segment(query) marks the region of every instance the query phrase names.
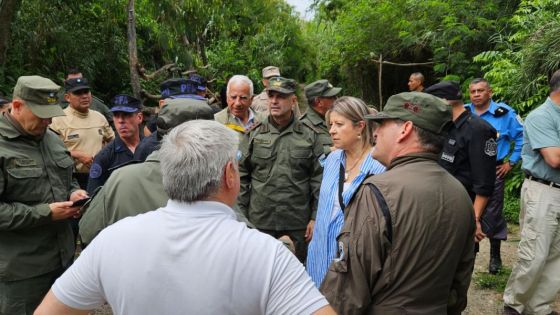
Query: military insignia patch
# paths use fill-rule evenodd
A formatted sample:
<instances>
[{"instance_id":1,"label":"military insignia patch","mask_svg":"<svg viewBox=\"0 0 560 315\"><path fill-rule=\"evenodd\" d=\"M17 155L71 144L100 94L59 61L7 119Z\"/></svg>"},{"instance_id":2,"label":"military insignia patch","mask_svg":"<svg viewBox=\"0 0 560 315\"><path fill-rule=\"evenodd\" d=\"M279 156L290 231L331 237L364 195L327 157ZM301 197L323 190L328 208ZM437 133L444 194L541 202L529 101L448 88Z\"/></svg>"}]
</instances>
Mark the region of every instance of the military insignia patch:
<instances>
[{"instance_id":1,"label":"military insignia patch","mask_svg":"<svg viewBox=\"0 0 560 315\"><path fill-rule=\"evenodd\" d=\"M442 152L441 159L450 163L453 163L454 161L455 156L447 153L446 152Z\"/></svg>"},{"instance_id":2,"label":"military insignia patch","mask_svg":"<svg viewBox=\"0 0 560 315\"><path fill-rule=\"evenodd\" d=\"M102 129L98 129L98 131L99 135L103 135L103 133Z\"/></svg>"},{"instance_id":3,"label":"military insignia patch","mask_svg":"<svg viewBox=\"0 0 560 315\"><path fill-rule=\"evenodd\" d=\"M274 87L280 87L282 86L282 82L278 80L277 80L273 82L272 85Z\"/></svg>"},{"instance_id":4,"label":"military insignia patch","mask_svg":"<svg viewBox=\"0 0 560 315\"><path fill-rule=\"evenodd\" d=\"M494 140L496 139L488 139L485 144L485 148L484 153L489 156L495 156L497 153L497 142Z\"/></svg>"},{"instance_id":5,"label":"military insignia patch","mask_svg":"<svg viewBox=\"0 0 560 315\"><path fill-rule=\"evenodd\" d=\"M48 105L53 104L57 102L56 93L52 92L50 94L49 92L47 99L47 103L50 104Z\"/></svg>"},{"instance_id":6,"label":"military insignia patch","mask_svg":"<svg viewBox=\"0 0 560 315\"><path fill-rule=\"evenodd\" d=\"M72 135L68 135L67 140L78 139L79 139L79 134L70 134Z\"/></svg>"},{"instance_id":7,"label":"military insignia patch","mask_svg":"<svg viewBox=\"0 0 560 315\"><path fill-rule=\"evenodd\" d=\"M94 163L91 168L89 174L90 178L98 178L101 176L102 172L102 168L99 164L95 163Z\"/></svg>"}]
</instances>

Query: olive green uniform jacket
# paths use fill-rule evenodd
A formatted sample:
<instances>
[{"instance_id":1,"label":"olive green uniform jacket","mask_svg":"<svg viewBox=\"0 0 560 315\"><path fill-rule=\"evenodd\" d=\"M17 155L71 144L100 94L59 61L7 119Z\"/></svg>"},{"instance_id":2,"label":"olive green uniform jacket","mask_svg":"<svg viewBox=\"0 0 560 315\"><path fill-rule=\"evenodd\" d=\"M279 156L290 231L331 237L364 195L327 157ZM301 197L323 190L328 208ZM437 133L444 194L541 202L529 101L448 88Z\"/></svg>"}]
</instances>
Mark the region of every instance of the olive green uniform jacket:
<instances>
[{"instance_id":1,"label":"olive green uniform jacket","mask_svg":"<svg viewBox=\"0 0 560 315\"><path fill-rule=\"evenodd\" d=\"M393 160L385 173L372 176L365 180L344 212L344 224L337 238L339 251L338 256L331 264L320 290L339 314L431 314L435 315L458 314L466 307L468 289L474 264L474 238L475 222L471 200L461 183L437 164L437 156L433 154L419 153L399 157ZM389 209L392 241L389 240L389 225L368 183L373 184L379 189Z\"/></svg>"},{"instance_id":2,"label":"olive green uniform jacket","mask_svg":"<svg viewBox=\"0 0 560 315\"><path fill-rule=\"evenodd\" d=\"M270 122L270 118L257 125L244 136L241 146L241 158L239 167L241 184L241 189L238 201L238 205L242 213L259 229L280 231L287 230L300 230L305 229L310 220L315 218L322 175L322 168L318 160L322 153L322 147L315 132L304 126L299 120L295 119L283 130L279 130Z\"/></svg>"},{"instance_id":3,"label":"olive green uniform jacket","mask_svg":"<svg viewBox=\"0 0 560 315\"><path fill-rule=\"evenodd\" d=\"M35 140L19 132L4 114L0 119L0 281L22 280L42 275L66 267L71 261L74 254L74 239L69 220L52 221L49 203L67 201L71 193L80 188L72 175L73 161L63 143L57 135L48 129L40 140Z\"/></svg>"},{"instance_id":4,"label":"olive green uniform jacket","mask_svg":"<svg viewBox=\"0 0 560 315\"><path fill-rule=\"evenodd\" d=\"M114 171L105 184L95 195L86 210L79 224L81 239L84 244L89 244L97 235L102 230L106 227L124 218L155 210L166 205L169 198L164 190L160 165L159 151L154 151L149 155L144 163L127 165ZM248 221L238 214L238 220L242 222Z\"/></svg>"},{"instance_id":5,"label":"olive green uniform jacket","mask_svg":"<svg viewBox=\"0 0 560 315\"><path fill-rule=\"evenodd\" d=\"M332 139L329 132L329 129L323 117L310 106L305 113L300 119L304 124L309 127L318 134L319 140L323 147L323 152L326 156L331 152L331 148L333 144Z\"/></svg>"}]
</instances>

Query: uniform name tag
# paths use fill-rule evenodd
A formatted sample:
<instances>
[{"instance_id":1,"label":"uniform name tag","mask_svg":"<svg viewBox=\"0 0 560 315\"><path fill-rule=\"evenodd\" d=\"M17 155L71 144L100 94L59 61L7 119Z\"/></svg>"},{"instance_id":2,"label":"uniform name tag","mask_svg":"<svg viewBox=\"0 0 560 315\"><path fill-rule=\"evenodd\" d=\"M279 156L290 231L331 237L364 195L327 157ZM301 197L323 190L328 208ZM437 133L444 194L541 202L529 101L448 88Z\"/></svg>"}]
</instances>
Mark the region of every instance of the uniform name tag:
<instances>
[{"instance_id":1,"label":"uniform name tag","mask_svg":"<svg viewBox=\"0 0 560 315\"><path fill-rule=\"evenodd\" d=\"M254 143L257 144L271 144L271 140L267 139L254 139Z\"/></svg>"},{"instance_id":2,"label":"uniform name tag","mask_svg":"<svg viewBox=\"0 0 560 315\"><path fill-rule=\"evenodd\" d=\"M70 140L74 139L78 139L79 138L79 134L70 134L72 135L68 135L67 139Z\"/></svg>"},{"instance_id":3,"label":"uniform name tag","mask_svg":"<svg viewBox=\"0 0 560 315\"><path fill-rule=\"evenodd\" d=\"M443 152L441 156L441 159L451 163L455 162L454 161L455 156L453 155L448 154L444 152Z\"/></svg>"}]
</instances>

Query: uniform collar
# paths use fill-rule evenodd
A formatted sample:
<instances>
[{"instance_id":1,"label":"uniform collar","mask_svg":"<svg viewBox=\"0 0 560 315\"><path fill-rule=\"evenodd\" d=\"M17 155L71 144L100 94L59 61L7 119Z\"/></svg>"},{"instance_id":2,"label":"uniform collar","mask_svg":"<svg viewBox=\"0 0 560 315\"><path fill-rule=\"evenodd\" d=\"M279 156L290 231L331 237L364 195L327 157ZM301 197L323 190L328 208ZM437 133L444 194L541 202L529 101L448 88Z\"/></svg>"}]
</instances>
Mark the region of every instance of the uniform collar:
<instances>
[{"instance_id":1,"label":"uniform collar","mask_svg":"<svg viewBox=\"0 0 560 315\"><path fill-rule=\"evenodd\" d=\"M432 153L424 152L420 152L418 153L413 153L400 156L392 160L389 166L387 167L387 171L393 168L413 162L417 162L425 160L426 161L430 160L436 162L437 162L438 158L438 155Z\"/></svg>"},{"instance_id":2,"label":"uniform collar","mask_svg":"<svg viewBox=\"0 0 560 315\"><path fill-rule=\"evenodd\" d=\"M481 116L487 112L488 112L493 115L494 115L496 110L498 109L499 105L496 103L491 99L490 102L490 104L486 111L480 114L479 116ZM473 103L471 102L466 106L468 110L469 110L473 113L476 113L476 109Z\"/></svg>"},{"instance_id":3,"label":"uniform collar","mask_svg":"<svg viewBox=\"0 0 560 315\"><path fill-rule=\"evenodd\" d=\"M549 97L548 96L545 102L546 106L550 107L552 110L558 112L556 113L560 113L560 104L557 104Z\"/></svg>"},{"instance_id":4,"label":"uniform collar","mask_svg":"<svg viewBox=\"0 0 560 315\"><path fill-rule=\"evenodd\" d=\"M465 123L472 114L469 110L465 110L464 112L460 114L454 122L454 125L458 128Z\"/></svg>"},{"instance_id":5,"label":"uniform collar","mask_svg":"<svg viewBox=\"0 0 560 315\"><path fill-rule=\"evenodd\" d=\"M0 135L7 138L12 139L13 139L23 135L19 132L14 125L12 121L10 121L8 117L9 113L3 113L0 122Z\"/></svg>"},{"instance_id":6,"label":"uniform collar","mask_svg":"<svg viewBox=\"0 0 560 315\"><path fill-rule=\"evenodd\" d=\"M67 115L68 116L72 115L73 116L84 119L88 117L89 115L89 110L85 113L80 112L76 110L69 105L64 111Z\"/></svg>"},{"instance_id":7,"label":"uniform collar","mask_svg":"<svg viewBox=\"0 0 560 315\"><path fill-rule=\"evenodd\" d=\"M115 141L115 151L120 152L130 151L127 146L117 133L116 133L114 141ZM144 138L142 133L140 133L140 135L139 144L142 140Z\"/></svg>"},{"instance_id":8,"label":"uniform collar","mask_svg":"<svg viewBox=\"0 0 560 315\"><path fill-rule=\"evenodd\" d=\"M292 118L289 124L282 128L283 129L278 129L278 128L274 122L272 116L269 115L267 120L266 118L266 123L272 131L274 131L277 133L283 133L291 129L292 130L297 133L302 133L303 129L301 124L298 119L295 118L295 113L292 112Z\"/></svg>"}]
</instances>

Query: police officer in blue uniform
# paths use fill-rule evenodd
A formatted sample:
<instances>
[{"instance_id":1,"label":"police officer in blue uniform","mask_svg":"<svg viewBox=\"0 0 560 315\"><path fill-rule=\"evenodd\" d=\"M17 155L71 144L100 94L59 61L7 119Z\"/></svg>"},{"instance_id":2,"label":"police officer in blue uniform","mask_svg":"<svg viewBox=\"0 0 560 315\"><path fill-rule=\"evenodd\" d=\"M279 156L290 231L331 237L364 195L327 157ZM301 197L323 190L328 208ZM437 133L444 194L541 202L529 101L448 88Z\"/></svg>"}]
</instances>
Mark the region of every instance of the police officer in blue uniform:
<instances>
[{"instance_id":1,"label":"police officer in blue uniform","mask_svg":"<svg viewBox=\"0 0 560 315\"><path fill-rule=\"evenodd\" d=\"M487 122L465 109L463 101L463 97L459 84L453 81L443 81L425 89L424 92L437 96L446 100L452 109L453 123L450 129L438 163L462 183L472 200L477 227L475 237L477 243L476 250L478 252L478 242L484 238L485 225L481 221L484 210L493 191L496 177L495 173L497 149L496 130Z\"/></svg>"},{"instance_id":2,"label":"police officer in blue uniform","mask_svg":"<svg viewBox=\"0 0 560 315\"><path fill-rule=\"evenodd\" d=\"M489 228L485 235L490 239L491 248L490 257L489 272L493 274L497 273L501 267L500 247L501 241L507 239L507 227L503 215L504 181L506 176L516 163L518 163L521 157L521 150L523 142L523 128L521 119L516 113L514 109L504 103L497 103L492 100L492 90L488 81L481 78L472 81L469 86L470 97L471 103L466 106L470 111L486 121L496 129L497 133L497 147L496 178L494 191L489 201L485 211L483 220L488 223ZM515 143L512 152L510 149L511 143Z\"/></svg>"},{"instance_id":3,"label":"police officer in blue uniform","mask_svg":"<svg viewBox=\"0 0 560 315\"><path fill-rule=\"evenodd\" d=\"M88 193L92 195L98 187L102 186L109 177L112 171L122 165L134 159L134 153L141 139L140 127L142 123L143 115L141 111L141 101L129 95L121 94L115 96L112 100L112 106L111 111L113 112L115 128L118 134L116 138L102 149L95 157L90 171L87 189Z\"/></svg>"}]
</instances>

